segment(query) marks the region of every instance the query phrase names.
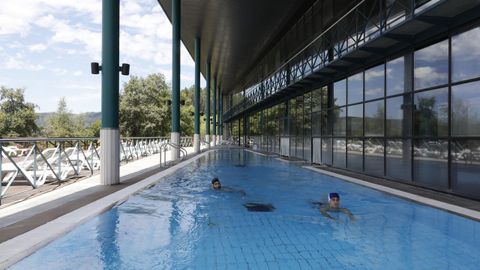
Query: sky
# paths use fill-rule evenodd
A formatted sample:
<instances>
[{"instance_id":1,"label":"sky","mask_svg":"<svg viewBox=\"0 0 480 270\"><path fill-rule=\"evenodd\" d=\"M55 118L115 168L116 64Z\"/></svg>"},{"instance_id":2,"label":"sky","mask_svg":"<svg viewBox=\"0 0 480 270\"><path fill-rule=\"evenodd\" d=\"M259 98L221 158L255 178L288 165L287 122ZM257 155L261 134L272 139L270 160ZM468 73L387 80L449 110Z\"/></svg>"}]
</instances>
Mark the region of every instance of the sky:
<instances>
[{"instance_id":1,"label":"sky","mask_svg":"<svg viewBox=\"0 0 480 270\"><path fill-rule=\"evenodd\" d=\"M65 97L69 108L75 113L90 112L97 112L101 110L101 75L90 75L90 62L101 62L101 0L0 0L0 64L0 85L10 88L25 88L25 100L37 104L37 112L48 112L55 111L60 98ZM167 82L171 83L171 23L156 0L121 0L120 17L120 63L130 63L130 75L143 76L154 73L161 73L165 75ZM181 58L181 88L188 87L194 84L194 62L182 43ZM120 89L129 78L128 76L120 76ZM205 83L202 77L201 83L204 87Z\"/></svg>"}]
</instances>

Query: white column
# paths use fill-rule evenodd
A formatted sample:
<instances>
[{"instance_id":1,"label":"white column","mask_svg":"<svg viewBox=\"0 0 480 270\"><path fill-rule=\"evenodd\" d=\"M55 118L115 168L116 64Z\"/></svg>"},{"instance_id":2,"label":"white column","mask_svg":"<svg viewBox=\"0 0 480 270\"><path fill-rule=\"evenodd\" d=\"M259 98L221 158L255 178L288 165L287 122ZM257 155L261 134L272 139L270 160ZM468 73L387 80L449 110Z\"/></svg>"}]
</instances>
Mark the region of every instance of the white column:
<instances>
[{"instance_id":1,"label":"white column","mask_svg":"<svg viewBox=\"0 0 480 270\"><path fill-rule=\"evenodd\" d=\"M171 143L175 145L180 146L180 133L176 132L172 132L171 135ZM171 148L171 161L174 161L180 158L180 149L172 147Z\"/></svg>"},{"instance_id":2,"label":"white column","mask_svg":"<svg viewBox=\"0 0 480 270\"><path fill-rule=\"evenodd\" d=\"M207 134L205 137L206 142L207 144L207 148L210 148L210 135Z\"/></svg>"},{"instance_id":3,"label":"white column","mask_svg":"<svg viewBox=\"0 0 480 270\"><path fill-rule=\"evenodd\" d=\"M194 142L193 140L194 151L195 153L199 153L200 151L200 134L194 134Z\"/></svg>"},{"instance_id":4,"label":"white column","mask_svg":"<svg viewBox=\"0 0 480 270\"><path fill-rule=\"evenodd\" d=\"M101 185L112 185L120 183L120 138L119 129L106 128L102 128L100 132L100 139L101 147L100 151L101 163Z\"/></svg>"},{"instance_id":5,"label":"white column","mask_svg":"<svg viewBox=\"0 0 480 270\"><path fill-rule=\"evenodd\" d=\"M217 136L216 135L212 135L212 138L213 146L216 146L216 138Z\"/></svg>"}]
</instances>

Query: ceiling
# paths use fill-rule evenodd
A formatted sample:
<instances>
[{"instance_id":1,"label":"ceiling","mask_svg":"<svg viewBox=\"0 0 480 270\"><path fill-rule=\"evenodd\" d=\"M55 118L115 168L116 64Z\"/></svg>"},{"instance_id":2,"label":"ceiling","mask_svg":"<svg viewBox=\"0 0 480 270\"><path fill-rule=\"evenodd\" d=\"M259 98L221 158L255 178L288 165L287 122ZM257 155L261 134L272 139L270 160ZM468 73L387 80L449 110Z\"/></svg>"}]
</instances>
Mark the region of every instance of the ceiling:
<instances>
[{"instance_id":1,"label":"ceiling","mask_svg":"<svg viewBox=\"0 0 480 270\"><path fill-rule=\"evenodd\" d=\"M201 38L201 71L204 76L208 59L211 63L212 76L216 76L219 84L224 93L230 93L241 88L242 79L255 65L304 13L307 9L313 5L314 0L185 0L181 0L181 34L182 40L193 59L195 40L197 36ZM171 0L158 0L169 19L171 20Z\"/></svg>"}]
</instances>

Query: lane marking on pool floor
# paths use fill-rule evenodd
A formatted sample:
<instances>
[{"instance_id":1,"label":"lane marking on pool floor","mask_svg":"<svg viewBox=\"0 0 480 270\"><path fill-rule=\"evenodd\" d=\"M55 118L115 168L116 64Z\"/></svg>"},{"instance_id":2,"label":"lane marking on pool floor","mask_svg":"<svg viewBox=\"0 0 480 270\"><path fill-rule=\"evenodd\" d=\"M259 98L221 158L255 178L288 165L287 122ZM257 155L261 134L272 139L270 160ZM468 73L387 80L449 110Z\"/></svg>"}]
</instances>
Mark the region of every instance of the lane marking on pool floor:
<instances>
[{"instance_id":1,"label":"lane marking on pool floor","mask_svg":"<svg viewBox=\"0 0 480 270\"><path fill-rule=\"evenodd\" d=\"M162 180L166 177L206 155L211 151L218 149L213 148L206 151L183 162L177 164L167 169L129 186L106 196L49 222L36 228L0 244L0 269L4 269L12 265L53 241L61 236L66 234L80 225L94 217L108 210L116 204L123 201L127 200L129 196Z\"/></svg>"},{"instance_id":2,"label":"lane marking on pool floor","mask_svg":"<svg viewBox=\"0 0 480 270\"><path fill-rule=\"evenodd\" d=\"M309 166L301 166L306 169L307 169L326 175L338 178L350 182L364 186L384 192L394 195L437 208L451 212L480 221L480 212L448 203L424 197L414 194L396 189L384 186L366 181L332 172Z\"/></svg>"}]
</instances>

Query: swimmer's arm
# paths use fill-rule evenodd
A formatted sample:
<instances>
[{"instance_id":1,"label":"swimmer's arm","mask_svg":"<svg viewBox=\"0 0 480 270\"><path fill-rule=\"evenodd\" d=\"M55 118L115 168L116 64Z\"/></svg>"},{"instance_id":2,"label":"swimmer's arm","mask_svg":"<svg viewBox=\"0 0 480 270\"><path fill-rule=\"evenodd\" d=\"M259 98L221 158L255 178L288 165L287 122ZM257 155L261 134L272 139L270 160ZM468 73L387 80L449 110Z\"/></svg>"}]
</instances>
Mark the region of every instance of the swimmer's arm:
<instances>
[{"instance_id":1,"label":"swimmer's arm","mask_svg":"<svg viewBox=\"0 0 480 270\"><path fill-rule=\"evenodd\" d=\"M351 220L355 220L355 217L354 216L349 209L345 208L342 208L341 211L347 215Z\"/></svg>"},{"instance_id":2,"label":"swimmer's arm","mask_svg":"<svg viewBox=\"0 0 480 270\"><path fill-rule=\"evenodd\" d=\"M320 209L320 213L327 218L334 220L336 219L327 213L328 209L327 207L321 207Z\"/></svg>"}]
</instances>

